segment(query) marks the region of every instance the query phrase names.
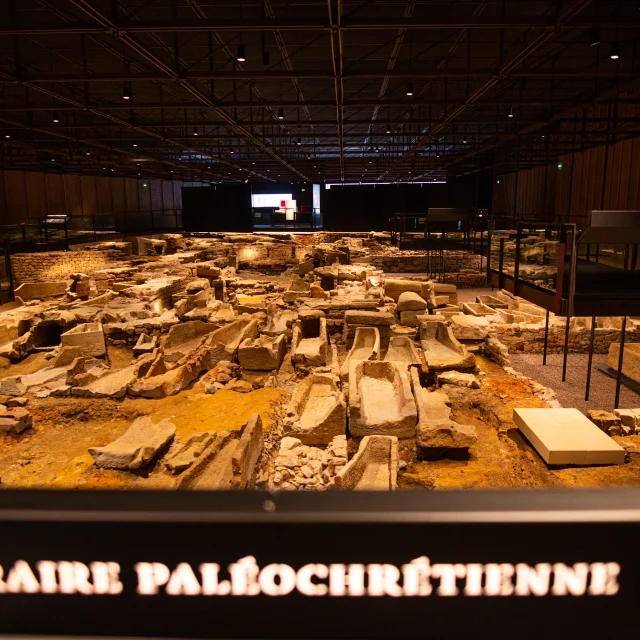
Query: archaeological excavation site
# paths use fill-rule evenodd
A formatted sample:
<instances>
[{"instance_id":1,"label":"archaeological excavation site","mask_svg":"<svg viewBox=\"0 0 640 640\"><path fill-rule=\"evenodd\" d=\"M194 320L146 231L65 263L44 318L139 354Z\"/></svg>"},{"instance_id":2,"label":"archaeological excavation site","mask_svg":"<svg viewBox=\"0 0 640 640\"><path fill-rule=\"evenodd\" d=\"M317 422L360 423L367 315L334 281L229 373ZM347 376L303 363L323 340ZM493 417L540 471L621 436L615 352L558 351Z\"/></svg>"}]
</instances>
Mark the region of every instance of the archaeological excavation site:
<instances>
[{"instance_id":1,"label":"archaeological excavation site","mask_svg":"<svg viewBox=\"0 0 640 640\"><path fill-rule=\"evenodd\" d=\"M481 232L489 251L484 259L471 250L399 249L399 244L423 239L386 232L337 232L169 233L84 244L74 250L11 254L15 299L3 305L0 317L1 488L329 491L333 490L420 491L475 488L632 486L640 483L640 403L638 399L640 318L566 316L554 313L557 291L569 291L557 266L559 253L581 251L571 239L543 231ZM596 264L579 258L572 286L574 313L593 303L581 271ZM587 359L594 370L584 400ZM597 212L586 235L598 233Z\"/></svg>"},{"instance_id":2,"label":"archaeological excavation site","mask_svg":"<svg viewBox=\"0 0 640 640\"><path fill-rule=\"evenodd\" d=\"M507 640L633 637L638 632L640 480L640 0L0 0L0 639L205 640L384 640L422 637Z\"/></svg>"}]
</instances>

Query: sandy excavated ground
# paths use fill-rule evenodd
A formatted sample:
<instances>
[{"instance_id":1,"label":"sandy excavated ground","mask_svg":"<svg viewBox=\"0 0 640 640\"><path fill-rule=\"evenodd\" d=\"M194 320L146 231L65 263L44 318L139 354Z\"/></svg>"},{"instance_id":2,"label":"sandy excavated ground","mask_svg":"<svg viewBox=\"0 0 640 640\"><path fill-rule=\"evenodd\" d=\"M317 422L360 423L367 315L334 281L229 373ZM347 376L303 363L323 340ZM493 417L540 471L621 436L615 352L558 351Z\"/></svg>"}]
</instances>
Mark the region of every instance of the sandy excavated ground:
<instances>
[{"instance_id":1,"label":"sandy excavated ground","mask_svg":"<svg viewBox=\"0 0 640 640\"><path fill-rule=\"evenodd\" d=\"M195 433L239 429L255 411L261 414L266 434L278 424L278 408L286 404L289 394L282 389L264 388L244 394L223 389L214 395L205 395L197 383L176 396L155 400L127 398L123 401L104 399L60 398L32 399L29 406L34 418L34 428L20 435L5 437L0 454L0 477L4 488L35 487L75 489L153 488L170 488L175 480L159 462L138 472L97 469L88 451L88 447L103 445L122 435L137 416L148 415L156 421L169 417L177 427L177 439L182 442ZM513 407L541 407L545 405L533 392L529 385L508 375L501 367L480 356L477 363L486 374L478 391L447 385L447 392L453 404L452 418L461 424L472 424L477 429L478 443L471 448L468 460L415 461L415 445L400 441L400 458L408 464L398 475L399 489L451 489L566 486L587 487L640 485L640 455L631 453L626 464L615 466L549 469L520 433L511 419ZM36 371L46 363L43 354L34 354L10 368L12 374ZM131 360L131 351L121 347L111 347L110 356L113 368L126 366ZM615 439L628 448L640 448L640 435ZM360 438L350 439L350 454L356 453Z\"/></svg>"}]
</instances>

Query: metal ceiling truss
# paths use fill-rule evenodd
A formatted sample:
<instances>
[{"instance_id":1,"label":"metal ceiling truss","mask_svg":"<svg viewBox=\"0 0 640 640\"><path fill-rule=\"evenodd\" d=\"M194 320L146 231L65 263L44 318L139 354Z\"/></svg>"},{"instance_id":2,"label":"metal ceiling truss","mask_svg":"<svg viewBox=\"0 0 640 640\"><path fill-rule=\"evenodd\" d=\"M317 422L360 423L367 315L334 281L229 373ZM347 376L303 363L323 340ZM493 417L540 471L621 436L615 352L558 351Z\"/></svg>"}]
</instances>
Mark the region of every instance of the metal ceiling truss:
<instances>
[{"instance_id":1,"label":"metal ceiling truss","mask_svg":"<svg viewBox=\"0 0 640 640\"><path fill-rule=\"evenodd\" d=\"M410 180L467 174L495 166L500 171L552 161L562 154L640 135L638 42L640 26L637 2L622 0L548 0L533 4L500 0L449 4L428 0L387 3L362 0L327 0L326 4L289 0L253 0L215 5L196 0L7 0L0 8L0 165L6 169L17 168L193 180L341 181ZM613 123L605 105L609 105L618 115Z\"/></svg>"}]
</instances>

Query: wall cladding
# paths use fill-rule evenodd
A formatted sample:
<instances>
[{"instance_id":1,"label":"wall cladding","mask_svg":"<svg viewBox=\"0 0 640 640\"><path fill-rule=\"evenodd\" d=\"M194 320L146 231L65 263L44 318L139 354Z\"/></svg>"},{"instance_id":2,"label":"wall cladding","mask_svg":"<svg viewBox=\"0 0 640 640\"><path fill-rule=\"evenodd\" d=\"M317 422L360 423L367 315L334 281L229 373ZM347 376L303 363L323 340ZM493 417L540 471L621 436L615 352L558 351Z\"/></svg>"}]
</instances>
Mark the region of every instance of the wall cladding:
<instances>
[{"instance_id":1,"label":"wall cladding","mask_svg":"<svg viewBox=\"0 0 640 640\"><path fill-rule=\"evenodd\" d=\"M98 220L112 222L124 228L149 228L152 218L155 227L173 227L175 223L175 209L182 209L182 183L178 181L146 180L130 178L46 173L6 170L0 172L0 218L4 224L35 223L50 214L68 213L74 218L72 225L78 228L91 228L91 216L96 216ZM81 221L80 216L89 216Z\"/></svg>"},{"instance_id":2,"label":"wall cladding","mask_svg":"<svg viewBox=\"0 0 640 640\"><path fill-rule=\"evenodd\" d=\"M98 270L118 265L128 258L126 252L115 250L107 251L80 251L15 254L11 256L11 260L14 277L17 283L28 282L43 282L60 280L68 278L71 273L85 273L89 275Z\"/></svg>"},{"instance_id":3,"label":"wall cladding","mask_svg":"<svg viewBox=\"0 0 640 640\"><path fill-rule=\"evenodd\" d=\"M520 217L541 217L549 218L558 215L570 217L574 221L585 219L590 211L595 209L614 210L640 210L640 137L624 139L634 133L626 130L634 125L616 123L617 118L640 116L640 106L633 104L599 105L575 113L578 122L563 124L562 132L570 136L581 137L583 126L592 131L597 127L606 128L606 120L611 118L611 128L618 131L618 136L610 138L610 144L606 146L604 134L599 137L603 144L574 154L563 155L548 165L531 168L496 176L501 184L494 183L493 206L494 213ZM588 116L600 118L605 122L583 124L578 120Z\"/></svg>"}]
</instances>

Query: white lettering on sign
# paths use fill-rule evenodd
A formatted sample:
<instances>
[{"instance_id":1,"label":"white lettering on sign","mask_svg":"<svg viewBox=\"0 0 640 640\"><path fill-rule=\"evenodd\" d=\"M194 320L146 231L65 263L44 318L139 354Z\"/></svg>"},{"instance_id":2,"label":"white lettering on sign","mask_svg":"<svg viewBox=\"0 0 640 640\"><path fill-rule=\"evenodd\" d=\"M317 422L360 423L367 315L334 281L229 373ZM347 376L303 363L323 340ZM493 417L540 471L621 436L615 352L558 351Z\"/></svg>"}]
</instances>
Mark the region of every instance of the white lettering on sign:
<instances>
[{"instance_id":1,"label":"white lettering on sign","mask_svg":"<svg viewBox=\"0 0 640 640\"><path fill-rule=\"evenodd\" d=\"M294 592L311 597L422 597L434 595L442 597L468 596L472 597L547 596L613 596L619 592L620 564L613 562L576 563L572 565L541 563L535 565L502 563L434 563L425 555L400 566L389 564L307 564L297 569L285 563L273 563L261 567L253 556L246 556L230 564L225 573L218 563L205 563L195 566L183 561L172 568L161 562L139 562L132 567L138 580L135 589L140 596L153 596L161 593L171 596L286 596ZM0 594L44 594L117 595L124 592L120 566L117 562L40 561L33 564L18 559L9 567L0 566Z\"/></svg>"}]
</instances>

